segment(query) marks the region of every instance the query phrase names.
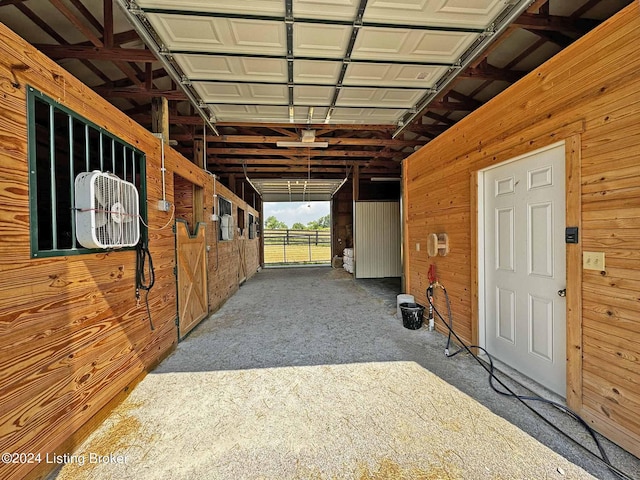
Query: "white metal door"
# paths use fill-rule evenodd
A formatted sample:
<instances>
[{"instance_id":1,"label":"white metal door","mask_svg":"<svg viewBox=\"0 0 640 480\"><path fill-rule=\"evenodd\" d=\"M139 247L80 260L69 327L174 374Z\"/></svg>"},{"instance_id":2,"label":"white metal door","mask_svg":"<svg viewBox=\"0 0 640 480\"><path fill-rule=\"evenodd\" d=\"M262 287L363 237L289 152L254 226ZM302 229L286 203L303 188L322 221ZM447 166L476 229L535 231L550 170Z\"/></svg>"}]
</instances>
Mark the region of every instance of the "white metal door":
<instances>
[{"instance_id":1,"label":"white metal door","mask_svg":"<svg viewBox=\"0 0 640 480\"><path fill-rule=\"evenodd\" d=\"M484 212L485 331L486 349L498 359L560 395L566 396L566 301L558 293L566 287L565 245L564 240L565 216L565 148L563 143L536 151L486 171L484 175Z\"/></svg>"}]
</instances>

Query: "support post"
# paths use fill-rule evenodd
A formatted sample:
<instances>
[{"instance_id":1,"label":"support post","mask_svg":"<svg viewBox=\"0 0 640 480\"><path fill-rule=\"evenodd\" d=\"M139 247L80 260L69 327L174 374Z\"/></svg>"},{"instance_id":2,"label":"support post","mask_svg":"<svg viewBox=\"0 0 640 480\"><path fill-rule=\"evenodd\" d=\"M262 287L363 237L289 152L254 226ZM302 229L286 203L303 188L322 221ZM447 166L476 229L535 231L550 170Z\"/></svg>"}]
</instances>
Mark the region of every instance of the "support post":
<instances>
[{"instance_id":1,"label":"support post","mask_svg":"<svg viewBox=\"0 0 640 480\"><path fill-rule=\"evenodd\" d=\"M169 144L169 116L168 101L166 97L154 97L152 100L152 131L155 133L161 133L165 144Z\"/></svg>"}]
</instances>

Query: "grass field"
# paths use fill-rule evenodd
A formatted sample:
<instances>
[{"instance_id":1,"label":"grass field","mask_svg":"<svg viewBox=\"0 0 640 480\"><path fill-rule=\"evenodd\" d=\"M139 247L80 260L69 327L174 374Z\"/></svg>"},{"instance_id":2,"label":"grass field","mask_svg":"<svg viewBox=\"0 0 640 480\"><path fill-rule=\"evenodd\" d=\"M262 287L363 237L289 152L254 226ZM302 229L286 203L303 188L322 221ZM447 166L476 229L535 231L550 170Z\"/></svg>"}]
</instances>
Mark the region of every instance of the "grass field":
<instances>
[{"instance_id":1,"label":"grass field","mask_svg":"<svg viewBox=\"0 0 640 480\"><path fill-rule=\"evenodd\" d=\"M290 263L330 263L331 259L331 249L330 245L321 245L317 246L313 245L288 245L286 247L286 260L285 257L285 246L281 245L264 245L264 256L265 264Z\"/></svg>"}]
</instances>

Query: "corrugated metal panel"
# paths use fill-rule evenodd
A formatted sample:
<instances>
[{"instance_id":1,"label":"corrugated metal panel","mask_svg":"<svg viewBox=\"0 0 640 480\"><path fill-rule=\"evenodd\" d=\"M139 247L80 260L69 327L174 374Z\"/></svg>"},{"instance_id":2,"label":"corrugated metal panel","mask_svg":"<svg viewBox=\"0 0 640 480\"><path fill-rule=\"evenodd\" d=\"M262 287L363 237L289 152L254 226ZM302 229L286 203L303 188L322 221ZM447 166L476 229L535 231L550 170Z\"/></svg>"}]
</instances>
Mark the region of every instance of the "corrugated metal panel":
<instances>
[{"instance_id":1,"label":"corrugated metal panel","mask_svg":"<svg viewBox=\"0 0 640 480\"><path fill-rule=\"evenodd\" d=\"M401 226L399 202L355 202L355 272L356 278L369 278L398 277L402 275L401 256Z\"/></svg>"}]
</instances>

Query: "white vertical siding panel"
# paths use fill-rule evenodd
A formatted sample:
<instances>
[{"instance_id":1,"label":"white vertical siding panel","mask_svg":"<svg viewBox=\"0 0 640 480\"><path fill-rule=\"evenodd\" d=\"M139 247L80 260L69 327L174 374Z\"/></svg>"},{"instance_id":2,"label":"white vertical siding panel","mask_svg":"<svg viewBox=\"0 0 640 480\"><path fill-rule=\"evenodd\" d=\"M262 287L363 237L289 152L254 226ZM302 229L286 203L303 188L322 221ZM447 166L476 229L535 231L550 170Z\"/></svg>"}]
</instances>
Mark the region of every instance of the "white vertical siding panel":
<instances>
[{"instance_id":1,"label":"white vertical siding panel","mask_svg":"<svg viewBox=\"0 0 640 480\"><path fill-rule=\"evenodd\" d=\"M376 278L401 276L401 263L400 252L401 230L399 202L356 202L355 209L355 270L356 278Z\"/></svg>"}]
</instances>

